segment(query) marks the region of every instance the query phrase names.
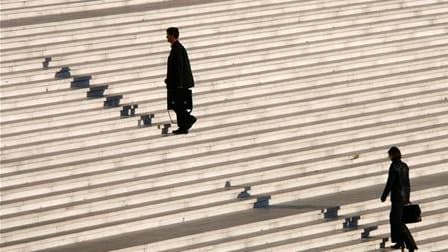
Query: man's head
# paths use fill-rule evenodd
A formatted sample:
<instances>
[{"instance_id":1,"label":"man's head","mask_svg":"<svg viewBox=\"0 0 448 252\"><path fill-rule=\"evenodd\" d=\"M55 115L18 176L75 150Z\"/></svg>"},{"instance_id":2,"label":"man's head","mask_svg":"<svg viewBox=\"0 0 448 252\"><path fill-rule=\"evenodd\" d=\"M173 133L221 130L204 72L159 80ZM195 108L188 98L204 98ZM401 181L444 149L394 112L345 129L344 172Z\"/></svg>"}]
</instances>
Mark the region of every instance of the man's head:
<instances>
[{"instance_id":1,"label":"man's head","mask_svg":"<svg viewBox=\"0 0 448 252\"><path fill-rule=\"evenodd\" d=\"M172 44L178 40L179 36L179 32L178 28L174 27L169 27L166 31L167 35L166 37L168 42Z\"/></svg>"},{"instance_id":2,"label":"man's head","mask_svg":"<svg viewBox=\"0 0 448 252\"><path fill-rule=\"evenodd\" d=\"M401 158L401 153L398 147L397 147L394 146L390 148L388 152L390 160L394 161L395 160L400 160Z\"/></svg>"}]
</instances>

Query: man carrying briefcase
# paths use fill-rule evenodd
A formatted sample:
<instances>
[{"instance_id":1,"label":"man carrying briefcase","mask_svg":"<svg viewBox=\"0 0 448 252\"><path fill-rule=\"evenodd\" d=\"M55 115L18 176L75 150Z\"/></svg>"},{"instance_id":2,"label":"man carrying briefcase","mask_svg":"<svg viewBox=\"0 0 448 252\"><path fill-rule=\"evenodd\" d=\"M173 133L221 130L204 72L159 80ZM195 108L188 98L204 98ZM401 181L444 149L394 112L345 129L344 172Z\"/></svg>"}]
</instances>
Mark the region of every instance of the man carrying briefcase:
<instances>
[{"instance_id":1,"label":"man carrying briefcase","mask_svg":"<svg viewBox=\"0 0 448 252\"><path fill-rule=\"evenodd\" d=\"M384 202L389 194L391 194L391 203L390 220L391 236L392 242L397 243L391 248L396 249L403 249L405 245L409 252L417 249L417 246L409 230L403 221L403 210L406 204L410 204L410 192L409 169L406 163L401 160L401 151L396 147L391 147L389 151L388 150L389 157L392 162L390 166L387 180L385 188L381 197L381 201Z\"/></svg>"},{"instance_id":2,"label":"man carrying briefcase","mask_svg":"<svg viewBox=\"0 0 448 252\"><path fill-rule=\"evenodd\" d=\"M167 69L167 77L165 81L167 89L167 108L175 111L177 119L178 129L173 131L173 134L188 134L189 130L196 121L196 117L192 116L191 112L193 108L192 97L192 93L190 88L194 88L194 81L187 52L183 46L179 41L179 28L171 27L167 29L167 40L171 45L171 50L168 58Z\"/></svg>"}]
</instances>

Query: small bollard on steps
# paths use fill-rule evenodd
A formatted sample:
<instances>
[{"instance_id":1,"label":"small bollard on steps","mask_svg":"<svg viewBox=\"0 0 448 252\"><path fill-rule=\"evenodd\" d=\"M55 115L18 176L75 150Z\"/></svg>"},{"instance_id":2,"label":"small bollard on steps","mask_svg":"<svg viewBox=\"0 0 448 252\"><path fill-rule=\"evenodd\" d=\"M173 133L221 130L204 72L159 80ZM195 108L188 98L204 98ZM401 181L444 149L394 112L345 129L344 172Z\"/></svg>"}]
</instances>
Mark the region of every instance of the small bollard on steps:
<instances>
[{"instance_id":1,"label":"small bollard on steps","mask_svg":"<svg viewBox=\"0 0 448 252\"><path fill-rule=\"evenodd\" d=\"M321 211L324 215L324 219L333 219L338 217L338 211L340 210L340 206L335 206L337 207L331 207L324 209Z\"/></svg>"},{"instance_id":2,"label":"small bollard on steps","mask_svg":"<svg viewBox=\"0 0 448 252\"><path fill-rule=\"evenodd\" d=\"M62 70L57 71L55 74L55 79L66 79L71 77L70 68L67 66L65 66L60 69Z\"/></svg>"},{"instance_id":3,"label":"small bollard on steps","mask_svg":"<svg viewBox=\"0 0 448 252\"><path fill-rule=\"evenodd\" d=\"M257 197L257 201L254 204L254 208L269 208L270 204L269 206L269 201L271 198L270 194L265 196L261 196Z\"/></svg>"},{"instance_id":4,"label":"small bollard on steps","mask_svg":"<svg viewBox=\"0 0 448 252\"><path fill-rule=\"evenodd\" d=\"M250 197L251 196L249 192L251 190L251 186L245 186L244 189L244 191L240 192L237 197L239 199L246 199Z\"/></svg>"},{"instance_id":5,"label":"small bollard on steps","mask_svg":"<svg viewBox=\"0 0 448 252\"><path fill-rule=\"evenodd\" d=\"M108 85L93 85L89 87L89 91L87 93L87 98L100 98L104 97L104 93L105 91L108 87Z\"/></svg>"},{"instance_id":6,"label":"small bollard on steps","mask_svg":"<svg viewBox=\"0 0 448 252\"><path fill-rule=\"evenodd\" d=\"M107 108L119 107L120 103L120 100L124 97L121 95L107 95L106 97L106 101L104 101L104 107Z\"/></svg>"},{"instance_id":7,"label":"small bollard on steps","mask_svg":"<svg viewBox=\"0 0 448 252\"><path fill-rule=\"evenodd\" d=\"M162 136L168 136L169 132L169 128L171 127L171 124L163 124L163 127L162 125L158 125L159 130L161 128L162 131L161 132Z\"/></svg>"},{"instance_id":8,"label":"small bollard on steps","mask_svg":"<svg viewBox=\"0 0 448 252\"><path fill-rule=\"evenodd\" d=\"M386 248L386 244L389 240L389 238L387 237L383 237L381 242L380 245L380 249L382 249Z\"/></svg>"},{"instance_id":9,"label":"small bollard on steps","mask_svg":"<svg viewBox=\"0 0 448 252\"><path fill-rule=\"evenodd\" d=\"M369 238L370 236L370 232L378 229L378 226L372 226L364 228L364 230L361 234L361 238L364 239Z\"/></svg>"},{"instance_id":10,"label":"small bollard on steps","mask_svg":"<svg viewBox=\"0 0 448 252\"><path fill-rule=\"evenodd\" d=\"M74 89L89 88L90 86L90 81L92 77L90 75L87 75L83 76L76 76L74 77L72 82L71 83L71 88Z\"/></svg>"},{"instance_id":11,"label":"small bollard on steps","mask_svg":"<svg viewBox=\"0 0 448 252\"><path fill-rule=\"evenodd\" d=\"M152 126L152 119L154 118L154 114L150 113L146 113L144 114L140 114L140 120L138 120L138 127L142 128L143 127L148 127Z\"/></svg>"},{"instance_id":12,"label":"small bollard on steps","mask_svg":"<svg viewBox=\"0 0 448 252\"><path fill-rule=\"evenodd\" d=\"M122 110L120 112L120 116L124 118L127 117L131 117L135 116L135 112L138 107L138 104L130 103L128 104L122 104Z\"/></svg>"},{"instance_id":13,"label":"small bollard on steps","mask_svg":"<svg viewBox=\"0 0 448 252\"><path fill-rule=\"evenodd\" d=\"M360 216L353 216L345 218L345 222L343 224L343 229L354 229L358 227L358 222L360 218Z\"/></svg>"},{"instance_id":14,"label":"small bollard on steps","mask_svg":"<svg viewBox=\"0 0 448 252\"><path fill-rule=\"evenodd\" d=\"M49 63L51 62L52 58L50 57L45 57L43 63L42 61L43 69L48 69L49 67Z\"/></svg>"}]
</instances>

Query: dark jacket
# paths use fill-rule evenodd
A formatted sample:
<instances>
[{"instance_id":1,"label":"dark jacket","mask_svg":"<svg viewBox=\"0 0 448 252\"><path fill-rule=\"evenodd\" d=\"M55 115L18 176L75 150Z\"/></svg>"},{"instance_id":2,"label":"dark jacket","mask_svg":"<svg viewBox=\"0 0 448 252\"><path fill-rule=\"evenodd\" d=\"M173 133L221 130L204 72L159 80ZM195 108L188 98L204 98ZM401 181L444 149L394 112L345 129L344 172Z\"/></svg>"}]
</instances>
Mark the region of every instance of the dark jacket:
<instances>
[{"instance_id":1,"label":"dark jacket","mask_svg":"<svg viewBox=\"0 0 448 252\"><path fill-rule=\"evenodd\" d=\"M171 45L171 50L168 58L167 71L167 77L165 81L166 83L167 89L172 89L183 88L185 89L194 87L194 81L187 52L183 45L178 41Z\"/></svg>"},{"instance_id":2,"label":"dark jacket","mask_svg":"<svg viewBox=\"0 0 448 252\"><path fill-rule=\"evenodd\" d=\"M400 160L394 160L390 166L386 185L382 195L382 198L386 199L390 191L391 195L391 201L399 203L408 203L410 199L410 188L409 173L409 169L406 163L405 163Z\"/></svg>"}]
</instances>

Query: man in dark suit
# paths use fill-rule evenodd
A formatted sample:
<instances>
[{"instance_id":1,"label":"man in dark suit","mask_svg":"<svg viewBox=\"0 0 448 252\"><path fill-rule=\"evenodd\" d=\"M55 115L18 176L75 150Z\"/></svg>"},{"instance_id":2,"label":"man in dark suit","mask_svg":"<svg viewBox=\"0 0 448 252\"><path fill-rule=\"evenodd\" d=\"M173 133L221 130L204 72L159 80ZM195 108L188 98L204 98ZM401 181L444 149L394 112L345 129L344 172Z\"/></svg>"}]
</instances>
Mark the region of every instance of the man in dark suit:
<instances>
[{"instance_id":1,"label":"man in dark suit","mask_svg":"<svg viewBox=\"0 0 448 252\"><path fill-rule=\"evenodd\" d=\"M167 77L165 81L168 92L167 98L168 102L168 109L172 109L175 111L177 119L178 129L173 131L174 134L188 134L189 130L196 121L196 118L190 114L192 109L192 94L190 88L194 87L194 81L187 52L183 46L179 41L179 28L171 27L166 30L167 36L167 40L171 45L171 50L168 58L167 69Z\"/></svg>"},{"instance_id":2,"label":"man in dark suit","mask_svg":"<svg viewBox=\"0 0 448 252\"><path fill-rule=\"evenodd\" d=\"M410 232L406 226L402 221L403 209L404 205L410 202L410 192L409 169L406 163L401 161L401 151L396 147L391 147L388 153L390 159L392 162L389 169L387 182L380 201L385 201L389 193L391 194L391 203L390 220L391 236L392 242L397 243L391 248L398 249L403 248L405 244L408 251L414 251L417 247L413 238Z\"/></svg>"}]
</instances>

